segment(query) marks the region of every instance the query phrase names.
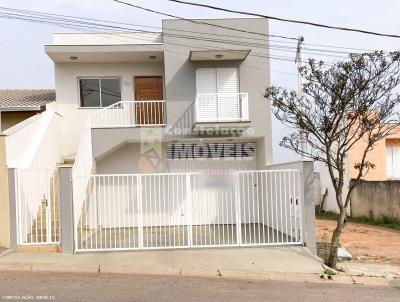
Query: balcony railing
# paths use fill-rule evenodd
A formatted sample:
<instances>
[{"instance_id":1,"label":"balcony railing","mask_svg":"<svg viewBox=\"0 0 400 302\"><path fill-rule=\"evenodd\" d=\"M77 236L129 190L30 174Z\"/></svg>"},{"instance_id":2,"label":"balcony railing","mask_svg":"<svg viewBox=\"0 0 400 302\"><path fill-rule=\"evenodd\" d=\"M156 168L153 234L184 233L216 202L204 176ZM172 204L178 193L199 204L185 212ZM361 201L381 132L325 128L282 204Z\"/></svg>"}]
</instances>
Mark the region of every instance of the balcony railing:
<instances>
[{"instance_id":1,"label":"balcony railing","mask_svg":"<svg viewBox=\"0 0 400 302\"><path fill-rule=\"evenodd\" d=\"M153 100L151 101L122 101L100 110L91 115L91 128L104 128L125 127L150 126L165 125L165 100Z\"/></svg>"},{"instance_id":2,"label":"balcony railing","mask_svg":"<svg viewBox=\"0 0 400 302\"><path fill-rule=\"evenodd\" d=\"M248 98L248 93L218 93L216 94L197 94L195 103L196 111L196 122L230 122L249 121Z\"/></svg>"}]
</instances>

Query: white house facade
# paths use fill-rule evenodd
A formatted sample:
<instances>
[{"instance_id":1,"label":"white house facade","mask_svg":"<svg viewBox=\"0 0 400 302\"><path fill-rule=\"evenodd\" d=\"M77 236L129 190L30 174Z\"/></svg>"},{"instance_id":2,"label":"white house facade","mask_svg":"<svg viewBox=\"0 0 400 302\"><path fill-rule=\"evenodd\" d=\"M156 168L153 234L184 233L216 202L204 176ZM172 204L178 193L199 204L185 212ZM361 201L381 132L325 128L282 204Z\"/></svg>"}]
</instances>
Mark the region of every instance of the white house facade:
<instances>
[{"instance_id":1,"label":"white house facade","mask_svg":"<svg viewBox=\"0 0 400 302\"><path fill-rule=\"evenodd\" d=\"M7 159L10 168L11 185L17 189L9 195L14 204L16 245L61 244L65 251L79 252L117 250L267 245L304 245L315 251L312 178L312 162L303 162L272 165L272 130L270 105L262 96L269 83L268 21L264 19L222 19L205 21L164 20L162 33L87 33L55 34L53 43L45 46L46 53L54 63L56 90L56 102L48 105L44 113L10 132ZM26 151L13 152L16 143L23 140L30 146ZM231 28L245 28L247 32L232 32ZM257 43L250 32L258 32ZM259 42L260 35L265 37L265 42Z\"/></svg>"}]
</instances>

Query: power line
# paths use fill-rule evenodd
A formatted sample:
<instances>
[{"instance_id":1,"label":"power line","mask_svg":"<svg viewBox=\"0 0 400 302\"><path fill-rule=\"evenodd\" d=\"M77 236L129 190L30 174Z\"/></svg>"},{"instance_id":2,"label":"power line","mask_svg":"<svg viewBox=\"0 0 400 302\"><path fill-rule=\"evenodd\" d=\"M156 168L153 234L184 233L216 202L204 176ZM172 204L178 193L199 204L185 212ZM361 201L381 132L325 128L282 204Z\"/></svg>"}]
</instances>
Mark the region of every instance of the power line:
<instances>
[{"instance_id":1,"label":"power line","mask_svg":"<svg viewBox=\"0 0 400 302\"><path fill-rule=\"evenodd\" d=\"M132 42L128 40L115 37L117 35L123 35L123 33L112 33L114 34L100 33L95 31L96 29L100 29L104 30L105 26L96 26L97 23L91 23L83 22L82 24L75 22L72 24L65 21L71 21L67 18L73 18L84 20L94 20L103 21L99 19L95 19L76 17L64 15L53 14L38 12L33 11L35 15L45 16L49 15L53 17L53 18L48 18L39 19L34 16L24 15L17 15L7 14L6 18L38 23L43 24L47 24L72 29L78 31L82 31L82 27L92 32L101 34L107 37L115 40L119 40L125 42ZM253 52L249 55L251 56L265 58L287 62L292 62L295 60L293 58L289 57L260 54ZM175 43L165 43L165 44L185 46L186 47L199 47L199 45ZM280 73L294 76L297 74L281 72L283 71L270 70L270 72L275 73ZM183 53L178 51L166 50L164 51L183 55L187 55L187 53ZM207 47L201 44L201 49L216 49L211 47ZM258 66L250 65L249 64L248 68L261 69ZM66 18L54 18L55 17L56 16L68 17ZM324 63L328 66L332 66L327 62ZM147 41L144 37L138 38ZM221 50L225 50L228 48L221 48ZM138 31L148 33L150 32L144 31ZM123 22L115 22L121 24ZM24 11L25 13L31 11ZM1 6L0 9L4 9ZM192 33L198 33L197 31ZM124 38L130 38L129 36ZM2 17L0 13L0 18Z\"/></svg>"},{"instance_id":2,"label":"power line","mask_svg":"<svg viewBox=\"0 0 400 302\"><path fill-rule=\"evenodd\" d=\"M51 14L35 12L34 14L25 13L0 13L0 17L42 23L46 23L52 25L57 25L68 28L71 28L75 30L80 30L76 27L83 27L87 29L109 29L128 30L132 31L134 29L118 26L108 26L110 25L91 22L84 22L80 20L73 20L66 16L61 18L55 16ZM166 36L185 39L204 41L229 44L249 47L253 47L294 53L295 49L291 47L271 44L250 43L241 41L228 40L224 40L202 37L173 34L163 34ZM309 51L308 54L320 56L343 58L335 55L321 53L321 52ZM137 31L140 32L148 33L147 31L139 30Z\"/></svg>"},{"instance_id":3,"label":"power line","mask_svg":"<svg viewBox=\"0 0 400 302\"><path fill-rule=\"evenodd\" d=\"M137 5L131 3L118 0L112 0L112 1L129 6L139 9L157 14L166 16L193 23L197 24L201 24L210 26L220 28L251 34L263 36L268 37L273 37L292 40L296 40L298 39L294 37L290 37L279 35L270 35L263 33L251 31L230 27L220 25L206 22L189 19L188 19L171 14L155 10Z\"/></svg>"},{"instance_id":4,"label":"power line","mask_svg":"<svg viewBox=\"0 0 400 302\"><path fill-rule=\"evenodd\" d=\"M366 30L336 26L334 26L323 24L306 21L282 18L255 13L241 11L218 7L210 5L184 1L178 0L169 0L169 1L193 6L202 7L215 10L223 11L227 12L258 17L284 22L307 25L316 27L346 31L379 36L394 38L400 38L400 35L381 33ZM118 0L112 0L114 1L121 2Z\"/></svg>"},{"instance_id":5,"label":"power line","mask_svg":"<svg viewBox=\"0 0 400 302\"><path fill-rule=\"evenodd\" d=\"M232 38L248 39L262 41L266 39L262 38L245 36L229 35L214 33L174 29L166 27L149 26L140 24L127 23L114 21L80 17L67 15L41 12L28 10L24 10L5 7L0 6L0 10L9 11L19 13L19 19L43 24L47 22L39 22L35 20L26 19L29 16L25 16L25 19L21 17L21 14L29 14L42 17L46 19L59 20L57 21L79 22L80 20L87 21L97 21L110 24L101 24L96 23L96 27L90 26L85 22L85 28L90 29L101 29L98 25L105 29L109 29L108 25L111 24L125 25L145 28L158 29L163 31L163 35L168 36L167 32L182 32L200 35L205 35L220 36ZM333 45L316 44L308 43L305 46L312 46L336 49L353 50L365 52L370 52L375 51L370 49L355 48ZM349 52L335 50L319 49L313 49L307 47L307 51L314 51L306 53L321 56L329 56L315 52L315 51L322 52L344 54L348 54ZM116 29L147 33L148 31L132 28L123 27L120 26L111 28L116 31ZM271 44L260 44L258 45L269 46L270 50L287 51L278 49L286 46ZM59 24L61 23L54 24L48 23L48 24L71 29L80 31L76 27L69 24ZM275 42L287 44L297 44L294 41L276 40L269 39L268 42ZM3 13L3 18L7 18L6 15L12 19L13 14L7 13ZM294 51L297 48L290 48ZM83 23L78 25L82 27ZM236 41L241 42L247 43L244 41ZM252 46L256 44L253 42Z\"/></svg>"},{"instance_id":6,"label":"power line","mask_svg":"<svg viewBox=\"0 0 400 302\"><path fill-rule=\"evenodd\" d=\"M1 16L0 12L0 18L4 17L10 19L15 19L32 22L52 25L59 26L76 30L81 32L82 27L78 25L69 23L45 20L35 19L32 17L11 16L9 15L5 16ZM293 58L280 56L269 56L261 54L256 53L252 53L251 56L271 59L278 60L282 61L293 62ZM204 49L204 46L194 45L187 45L175 43L165 43L163 44L178 45L182 45L188 47L199 47ZM98 27L85 23L83 28L91 30L95 30L99 28ZM115 38L114 35L116 34L110 35L104 34L111 38L116 40L120 40L125 42L129 42L131 41ZM166 50L164 51L170 52L174 52L176 51ZM187 54L177 52L175 52L179 54L188 55ZM221 48L221 50L226 50L226 48ZM105 29L102 26L101 29ZM147 39L142 39L145 40Z\"/></svg>"},{"instance_id":7,"label":"power line","mask_svg":"<svg viewBox=\"0 0 400 302\"><path fill-rule=\"evenodd\" d=\"M155 29L165 31L181 32L198 34L205 35L211 34L207 32L202 32L194 31L179 29L174 29L166 27L152 26L130 23L121 22L106 20L92 18L72 16L68 15L51 13L47 13L35 11L27 10L16 9L5 7L0 6L0 10L1 9L14 12L25 13L29 13L38 15L43 16L47 16L64 17L83 20L97 21L102 22L113 24L125 25L138 27ZM220 36L224 37L237 38L249 40L249 39L254 40L265 41L265 38L252 37L246 36L231 35L215 33L212 33L213 36ZM293 41L282 41L270 40L269 41L282 43L297 44ZM267 35L271 36L275 37L277 35Z\"/></svg>"},{"instance_id":8,"label":"power line","mask_svg":"<svg viewBox=\"0 0 400 302\"><path fill-rule=\"evenodd\" d=\"M48 21L49 20L59 22L55 24L48 22L52 25L56 25L76 30L75 25L83 26L90 29L101 29L124 30L148 33L148 31L138 29L129 27L116 26L100 23L86 22L87 20L91 20L108 23L125 24L133 26L146 27L142 25L105 20L80 17L34 11L15 9L4 7L0 7L0 10L12 11L14 13L2 13L4 18L10 18L14 17L18 19L35 22L40 20L41 21L36 23L46 23L42 20ZM260 43L250 43L245 41L231 40L218 40L210 38L195 36L180 35L176 34L163 33L164 36L168 36L196 40L204 40L214 42L222 42L234 45L242 45L273 50L288 52L295 52L296 48L283 45ZM304 54L340 58L346 58L342 56L324 54L324 52L329 53L348 54L349 52L335 50L319 49L307 48ZM189 32L195 34L206 35L214 35L230 37L237 37L230 35L220 35L213 33L206 33L204 32L168 29L172 31L183 32ZM274 41L268 40L272 42L285 43L294 43L290 41ZM324 47L335 47L318 44L307 44ZM255 40L254 39L242 36L239 38ZM70 22L74 23L73 28L69 22ZM265 39L254 38L256 39L265 41ZM163 31L169 28L161 28ZM153 28L160 28L158 27L150 27ZM34 20L31 18L37 18ZM341 48L337 46L336 48Z\"/></svg>"}]
</instances>

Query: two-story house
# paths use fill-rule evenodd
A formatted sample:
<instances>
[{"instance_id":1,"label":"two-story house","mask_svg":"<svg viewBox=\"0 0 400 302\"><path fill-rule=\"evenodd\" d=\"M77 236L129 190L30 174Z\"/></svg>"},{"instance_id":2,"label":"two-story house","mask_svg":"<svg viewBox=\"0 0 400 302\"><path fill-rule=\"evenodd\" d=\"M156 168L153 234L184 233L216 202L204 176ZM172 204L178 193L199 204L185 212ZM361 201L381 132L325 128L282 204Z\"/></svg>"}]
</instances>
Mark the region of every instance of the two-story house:
<instances>
[{"instance_id":1,"label":"two-story house","mask_svg":"<svg viewBox=\"0 0 400 302\"><path fill-rule=\"evenodd\" d=\"M55 34L53 43L45 46L46 53L54 63L56 90L56 104L51 108L57 115L55 124L57 149L50 148L54 167L59 162L73 163L72 176L74 251L217 246L300 244L310 240L313 227L306 228L304 200L304 172L297 164L272 166L272 133L270 104L263 98L264 90L269 84L268 20L264 19L223 19L219 20L163 20L162 32L94 33L69 33ZM51 221L58 226L58 201L45 203L50 209L43 210L39 192L31 193L39 187L24 186L24 180L31 178L28 170L18 174L20 195L18 214L20 223L19 244L59 241L59 236L54 236ZM55 184L45 188L50 195L56 188ZM44 177L53 180L58 176L51 172ZM27 195L39 197L29 202Z\"/></svg>"}]
</instances>

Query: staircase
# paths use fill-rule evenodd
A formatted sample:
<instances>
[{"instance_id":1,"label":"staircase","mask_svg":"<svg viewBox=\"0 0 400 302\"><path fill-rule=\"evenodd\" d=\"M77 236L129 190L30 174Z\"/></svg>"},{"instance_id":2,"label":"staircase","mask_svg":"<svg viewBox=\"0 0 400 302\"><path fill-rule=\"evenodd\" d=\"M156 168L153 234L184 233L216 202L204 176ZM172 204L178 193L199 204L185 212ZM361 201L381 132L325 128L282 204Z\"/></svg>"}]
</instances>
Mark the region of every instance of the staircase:
<instances>
[{"instance_id":1,"label":"staircase","mask_svg":"<svg viewBox=\"0 0 400 302\"><path fill-rule=\"evenodd\" d=\"M36 243L56 243L60 241L60 230L59 213L58 190L57 191L58 176L55 172L50 179L50 196L46 199L44 195L38 210L36 214L36 218L32 221L31 230L32 231L28 234L28 238L27 242L35 244ZM51 230L51 238L47 238L47 229L48 223ZM46 221L49 219L51 221Z\"/></svg>"}]
</instances>

